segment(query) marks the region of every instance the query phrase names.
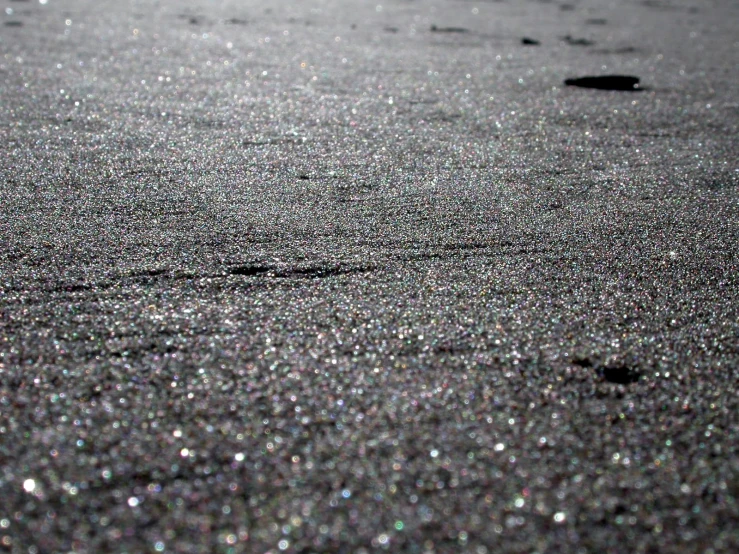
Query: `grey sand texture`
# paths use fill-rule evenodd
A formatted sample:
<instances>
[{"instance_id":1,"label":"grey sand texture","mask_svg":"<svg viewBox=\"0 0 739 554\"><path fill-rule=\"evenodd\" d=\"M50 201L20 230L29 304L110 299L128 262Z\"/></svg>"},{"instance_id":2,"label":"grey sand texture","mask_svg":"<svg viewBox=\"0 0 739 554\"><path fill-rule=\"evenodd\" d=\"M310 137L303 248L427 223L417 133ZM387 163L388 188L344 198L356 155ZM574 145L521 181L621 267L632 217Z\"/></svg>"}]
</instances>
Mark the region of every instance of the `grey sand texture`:
<instances>
[{"instance_id":1,"label":"grey sand texture","mask_svg":"<svg viewBox=\"0 0 739 554\"><path fill-rule=\"evenodd\" d=\"M726 553L739 551L739 406L738 169L739 81L736 74L738 3L727 0L522 1L444 0L187 1L4 1L0 31L0 551L35 554L76 552L293 553ZM615 75L639 78L640 92L571 86L564 80Z\"/></svg>"}]
</instances>

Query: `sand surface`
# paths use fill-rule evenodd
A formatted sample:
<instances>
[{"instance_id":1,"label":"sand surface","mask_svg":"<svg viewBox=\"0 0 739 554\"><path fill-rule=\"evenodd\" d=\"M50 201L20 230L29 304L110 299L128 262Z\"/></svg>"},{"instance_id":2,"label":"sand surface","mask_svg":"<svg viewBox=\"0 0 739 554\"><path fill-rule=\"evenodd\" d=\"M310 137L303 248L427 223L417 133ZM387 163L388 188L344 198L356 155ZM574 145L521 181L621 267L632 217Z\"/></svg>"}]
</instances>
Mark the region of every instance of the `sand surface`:
<instances>
[{"instance_id":1,"label":"sand surface","mask_svg":"<svg viewBox=\"0 0 739 554\"><path fill-rule=\"evenodd\" d=\"M3 0L0 15L0 551L31 554L124 552L561 553L727 553L739 550L739 152L738 3L731 0L518 1L448 0L183 1ZM606 74L639 76L641 92L565 87L564 79Z\"/></svg>"}]
</instances>

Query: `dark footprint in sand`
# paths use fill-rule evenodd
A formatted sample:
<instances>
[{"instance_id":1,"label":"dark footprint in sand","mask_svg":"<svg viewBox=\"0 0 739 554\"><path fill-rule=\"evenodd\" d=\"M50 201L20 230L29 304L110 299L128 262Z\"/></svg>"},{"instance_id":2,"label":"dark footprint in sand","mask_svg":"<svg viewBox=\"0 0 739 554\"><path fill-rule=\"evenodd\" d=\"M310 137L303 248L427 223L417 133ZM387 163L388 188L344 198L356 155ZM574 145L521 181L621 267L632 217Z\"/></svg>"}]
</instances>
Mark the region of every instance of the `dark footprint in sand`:
<instances>
[{"instance_id":1,"label":"dark footprint in sand","mask_svg":"<svg viewBox=\"0 0 739 554\"><path fill-rule=\"evenodd\" d=\"M605 75L601 76L588 76L577 78L569 78L564 81L564 85L586 88L590 88L604 90L629 91L638 91L645 90L639 87L640 78L634 76L620 75Z\"/></svg>"},{"instance_id":2,"label":"dark footprint in sand","mask_svg":"<svg viewBox=\"0 0 739 554\"><path fill-rule=\"evenodd\" d=\"M460 27L437 27L436 25L432 25L430 29L431 32L442 33L468 33L469 31L468 29Z\"/></svg>"}]
</instances>

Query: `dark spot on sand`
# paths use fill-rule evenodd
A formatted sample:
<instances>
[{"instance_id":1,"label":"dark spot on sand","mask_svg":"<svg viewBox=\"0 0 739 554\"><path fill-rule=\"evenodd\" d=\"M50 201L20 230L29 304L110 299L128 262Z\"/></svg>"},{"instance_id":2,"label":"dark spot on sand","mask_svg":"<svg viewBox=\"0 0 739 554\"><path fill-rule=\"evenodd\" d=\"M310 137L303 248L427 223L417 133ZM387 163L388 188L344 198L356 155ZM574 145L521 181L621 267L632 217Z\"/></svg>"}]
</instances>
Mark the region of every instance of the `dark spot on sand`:
<instances>
[{"instance_id":1,"label":"dark spot on sand","mask_svg":"<svg viewBox=\"0 0 739 554\"><path fill-rule=\"evenodd\" d=\"M589 25L606 25L607 23L607 19L603 18L590 18L592 19L587 19L585 23Z\"/></svg>"},{"instance_id":2,"label":"dark spot on sand","mask_svg":"<svg viewBox=\"0 0 739 554\"><path fill-rule=\"evenodd\" d=\"M578 78L569 78L564 81L564 85L586 88L591 88L604 90L635 91L644 90L638 87L640 81L639 77L623 75L603 75L601 76L586 76Z\"/></svg>"},{"instance_id":3,"label":"dark spot on sand","mask_svg":"<svg viewBox=\"0 0 739 554\"><path fill-rule=\"evenodd\" d=\"M179 14L177 17L182 20L187 20L187 22L191 25L199 25L202 21L200 17L198 16L186 14Z\"/></svg>"},{"instance_id":4,"label":"dark spot on sand","mask_svg":"<svg viewBox=\"0 0 739 554\"><path fill-rule=\"evenodd\" d=\"M435 25L431 25L430 31L437 33L468 33L469 31L468 29L460 27L439 27Z\"/></svg>"},{"instance_id":5,"label":"dark spot on sand","mask_svg":"<svg viewBox=\"0 0 739 554\"><path fill-rule=\"evenodd\" d=\"M572 363L577 366L585 368L589 368L594 366L593 362L587 357L582 357L578 356L578 357L573 358Z\"/></svg>"},{"instance_id":6,"label":"dark spot on sand","mask_svg":"<svg viewBox=\"0 0 739 554\"><path fill-rule=\"evenodd\" d=\"M626 47L621 47L613 49L604 49L594 50L593 53L600 54L629 54L638 52L638 48L631 46L624 46Z\"/></svg>"},{"instance_id":7,"label":"dark spot on sand","mask_svg":"<svg viewBox=\"0 0 739 554\"><path fill-rule=\"evenodd\" d=\"M246 20L237 18L231 18L225 21L226 24L235 25L239 25L244 26L242 25L247 25L248 23Z\"/></svg>"},{"instance_id":8,"label":"dark spot on sand","mask_svg":"<svg viewBox=\"0 0 739 554\"><path fill-rule=\"evenodd\" d=\"M568 44L574 46L591 46L595 44L595 42L591 40L583 38L575 38L570 35L567 35L561 38Z\"/></svg>"},{"instance_id":9,"label":"dark spot on sand","mask_svg":"<svg viewBox=\"0 0 739 554\"><path fill-rule=\"evenodd\" d=\"M602 376L606 381L617 384L631 384L636 382L640 379L641 375L637 370L626 366L605 366L597 369L598 375Z\"/></svg>"},{"instance_id":10,"label":"dark spot on sand","mask_svg":"<svg viewBox=\"0 0 739 554\"><path fill-rule=\"evenodd\" d=\"M156 342L150 342L149 344L143 347L143 350L149 351L154 353L163 354L170 354L176 352L177 350L176 346L175 346L169 342L158 343Z\"/></svg>"},{"instance_id":11,"label":"dark spot on sand","mask_svg":"<svg viewBox=\"0 0 739 554\"><path fill-rule=\"evenodd\" d=\"M524 45L538 45L542 44L538 40L526 37L521 38L521 43Z\"/></svg>"},{"instance_id":12,"label":"dark spot on sand","mask_svg":"<svg viewBox=\"0 0 739 554\"><path fill-rule=\"evenodd\" d=\"M154 277L159 276L164 274L168 271L167 270L162 268L156 268L158 269L153 269L145 270L139 274L139 276L152 277Z\"/></svg>"},{"instance_id":13,"label":"dark spot on sand","mask_svg":"<svg viewBox=\"0 0 739 554\"><path fill-rule=\"evenodd\" d=\"M311 178L311 176L307 174L302 174L298 175L298 177L299 180L310 180Z\"/></svg>"},{"instance_id":14,"label":"dark spot on sand","mask_svg":"<svg viewBox=\"0 0 739 554\"><path fill-rule=\"evenodd\" d=\"M288 268L275 272L275 277L286 278L302 278L306 279L313 278L325 278L349 274L359 274L373 271L374 267L364 266L330 265L324 264L313 266Z\"/></svg>"},{"instance_id":15,"label":"dark spot on sand","mask_svg":"<svg viewBox=\"0 0 739 554\"><path fill-rule=\"evenodd\" d=\"M91 290L93 287L93 285L85 283L71 283L67 284L61 284L52 289L57 292L67 292L71 293Z\"/></svg>"},{"instance_id":16,"label":"dark spot on sand","mask_svg":"<svg viewBox=\"0 0 739 554\"><path fill-rule=\"evenodd\" d=\"M10 27L21 27L24 25L23 22L19 21L6 21L5 24L5 26Z\"/></svg>"},{"instance_id":17,"label":"dark spot on sand","mask_svg":"<svg viewBox=\"0 0 739 554\"><path fill-rule=\"evenodd\" d=\"M567 4L564 4L560 5L560 10L565 11L572 11L576 9L575 5L566 3Z\"/></svg>"},{"instance_id":18,"label":"dark spot on sand","mask_svg":"<svg viewBox=\"0 0 739 554\"><path fill-rule=\"evenodd\" d=\"M453 474L447 469L442 467L437 470L435 481L447 484L452 480Z\"/></svg>"},{"instance_id":19,"label":"dark spot on sand","mask_svg":"<svg viewBox=\"0 0 739 554\"><path fill-rule=\"evenodd\" d=\"M393 33L397 33L399 29L396 27L384 27L383 31L384 30L386 32Z\"/></svg>"},{"instance_id":20,"label":"dark spot on sand","mask_svg":"<svg viewBox=\"0 0 739 554\"><path fill-rule=\"evenodd\" d=\"M243 265L238 265L229 267L227 271L229 275L246 276L254 276L270 272L273 268L269 266L258 264L245 264Z\"/></svg>"}]
</instances>

